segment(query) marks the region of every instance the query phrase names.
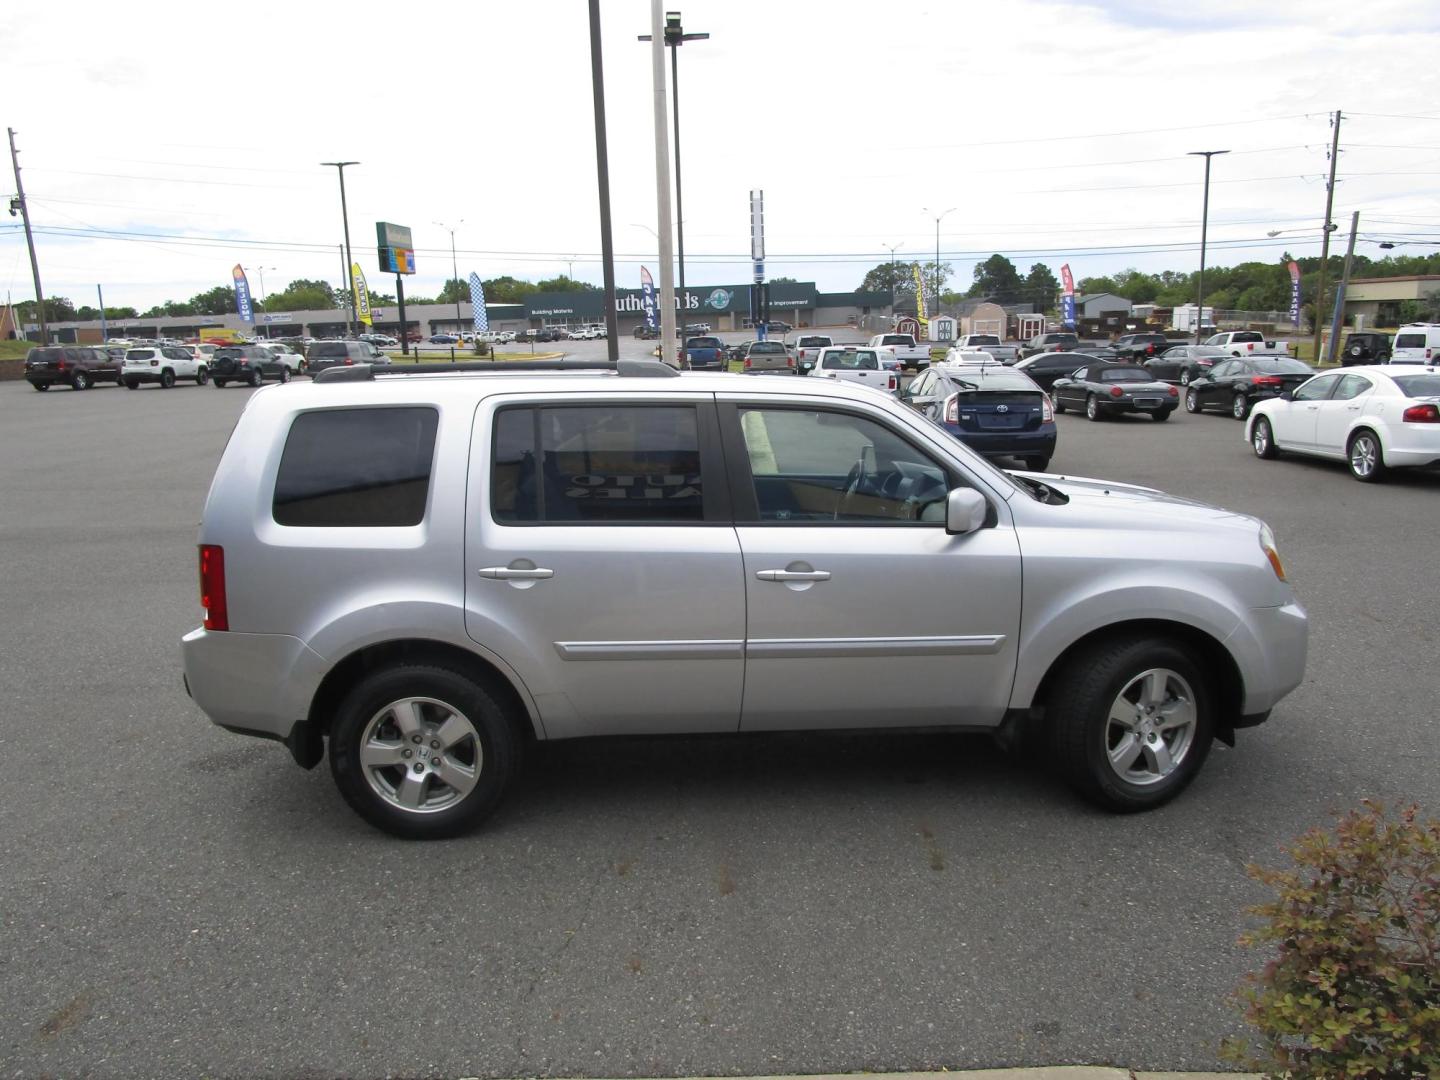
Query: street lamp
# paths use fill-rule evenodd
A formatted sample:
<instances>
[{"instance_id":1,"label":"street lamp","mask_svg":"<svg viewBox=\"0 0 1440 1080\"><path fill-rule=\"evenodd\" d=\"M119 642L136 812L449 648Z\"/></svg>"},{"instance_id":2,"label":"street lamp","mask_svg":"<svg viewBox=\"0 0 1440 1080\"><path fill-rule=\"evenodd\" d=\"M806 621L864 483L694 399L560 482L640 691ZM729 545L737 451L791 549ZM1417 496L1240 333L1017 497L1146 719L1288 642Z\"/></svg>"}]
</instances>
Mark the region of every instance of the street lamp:
<instances>
[{"instance_id":1,"label":"street lamp","mask_svg":"<svg viewBox=\"0 0 1440 1080\"><path fill-rule=\"evenodd\" d=\"M1197 289L1196 344L1200 344L1202 339L1203 309L1203 287L1208 225L1208 195L1210 179L1211 160L1214 156L1226 154L1229 150L1213 150L1211 151L1188 152L1188 156L1203 156L1205 160L1204 188L1202 218L1202 242Z\"/></svg>"},{"instance_id":2,"label":"street lamp","mask_svg":"<svg viewBox=\"0 0 1440 1080\"><path fill-rule=\"evenodd\" d=\"M344 167L352 165L359 165L359 161L342 161L340 162L321 162L321 166L336 167L338 172L342 209L342 219L344 230L346 273L351 312L349 331L351 337L355 337L358 320L356 309L355 288L353 265L348 228L348 211L346 203L344 176Z\"/></svg>"},{"instance_id":3,"label":"street lamp","mask_svg":"<svg viewBox=\"0 0 1440 1080\"><path fill-rule=\"evenodd\" d=\"M461 219L452 226L438 221L431 222L434 224L449 231L452 251L452 277L455 284L455 303L457 323L456 335L460 335L463 324L461 316L459 283L455 244L455 232L465 221Z\"/></svg>"},{"instance_id":4,"label":"street lamp","mask_svg":"<svg viewBox=\"0 0 1440 1080\"><path fill-rule=\"evenodd\" d=\"M895 295L895 252L904 243L898 243L894 245L882 244L882 246L887 248L890 252L891 257L890 262L891 267L890 282L890 305L892 310L891 314L894 315Z\"/></svg>"},{"instance_id":5,"label":"street lamp","mask_svg":"<svg viewBox=\"0 0 1440 1080\"><path fill-rule=\"evenodd\" d=\"M957 209L952 207L934 217L936 228L935 288L935 309L934 314L939 315L941 284L940 253L940 223L945 216ZM925 214L930 215L934 213L927 208L921 208Z\"/></svg>"},{"instance_id":6,"label":"street lamp","mask_svg":"<svg viewBox=\"0 0 1440 1080\"><path fill-rule=\"evenodd\" d=\"M266 267L260 266L254 268L259 272L261 291L261 306L263 311L265 307L265 303L267 294L264 282L264 273L267 269L273 271L279 268L274 267ZM265 321L265 338L270 339L270 323L267 317Z\"/></svg>"},{"instance_id":7,"label":"street lamp","mask_svg":"<svg viewBox=\"0 0 1440 1080\"><path fill-rule=\"evenodd\" d=\"M680 303L684 306L685 286L683 225L683 204L681 174L680 117L678 86L678 49L685 41L704 40L709 38L709 33L685 33L682 28L680 11L666 12L665 20L664 43L671 51L671 73L675 154L675 178L679 283ZM647 42L653 41L652 35L639 35L637 40Z\"/></svg>"}]
</instances>

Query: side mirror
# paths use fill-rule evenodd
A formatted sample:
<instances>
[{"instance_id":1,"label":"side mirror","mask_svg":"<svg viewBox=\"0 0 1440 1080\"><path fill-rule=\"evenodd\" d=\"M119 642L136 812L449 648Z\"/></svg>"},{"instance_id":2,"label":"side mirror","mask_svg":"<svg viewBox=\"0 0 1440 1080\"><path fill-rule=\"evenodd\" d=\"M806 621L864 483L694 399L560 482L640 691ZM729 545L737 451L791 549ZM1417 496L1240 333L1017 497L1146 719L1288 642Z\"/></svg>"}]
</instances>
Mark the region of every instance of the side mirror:
<instances>
[{"instance_id":1,"label":"side mirror","mask_svg":"<svg viewBox=\"0 0 1440 1080\"><path fill-rule=\"evenodd\" d=\"M953 535L965 535L978 530L984 526L988 514L989 506L984 497L975 489L961 487L948 492L946 503L946 532Z\"/></svg>"},{"instance_id":2,"label":"side mirror","mask_svg":"<svg viewBox=\"0 0 1440 1080\"><path fill-rule=\"evenodd\" d=\"M1294 401L1294 392L1290 390L1284 390L1280 396L1281 400L1288 402Z\"/></svg>"}]
</instances>

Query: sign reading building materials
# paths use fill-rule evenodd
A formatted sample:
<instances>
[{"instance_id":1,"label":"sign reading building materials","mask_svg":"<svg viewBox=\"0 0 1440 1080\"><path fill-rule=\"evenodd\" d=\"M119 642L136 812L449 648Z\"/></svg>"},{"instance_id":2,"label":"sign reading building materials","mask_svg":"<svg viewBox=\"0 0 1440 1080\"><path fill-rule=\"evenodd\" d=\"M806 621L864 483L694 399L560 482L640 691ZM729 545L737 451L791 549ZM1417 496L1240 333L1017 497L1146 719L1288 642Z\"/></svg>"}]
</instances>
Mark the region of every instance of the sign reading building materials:
<instances>
[{"instance_id":1,"label":"sign reading building materials","mask_svg":"<svg viewBox=\"0 0 1440 1080\"><path fill-rule=\"evenodd\" d=\"M415 271L415 255L411 231L408 227L401 226L385 222L376 222L376 229L380 268L382 272L398 274L413 275Z\"/></svg>"}]
</instances>

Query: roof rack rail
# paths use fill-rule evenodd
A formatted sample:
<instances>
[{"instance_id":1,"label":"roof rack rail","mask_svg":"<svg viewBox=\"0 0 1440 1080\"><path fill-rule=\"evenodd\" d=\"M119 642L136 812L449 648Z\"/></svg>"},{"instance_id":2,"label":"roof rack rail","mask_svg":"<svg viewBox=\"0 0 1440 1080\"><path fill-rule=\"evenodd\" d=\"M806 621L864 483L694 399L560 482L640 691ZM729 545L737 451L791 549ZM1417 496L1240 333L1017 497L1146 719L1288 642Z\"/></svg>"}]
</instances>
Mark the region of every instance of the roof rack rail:
<instances>
[{"instance_id":1,"label":"roof rack rail","mask_svg":"<svg viewBox=\"0 0 1440 1080\"><path fill-rule=\"evenodd\" d=\"M328 367L315 374L313 382L339 382L373 381L377 375L394 375L495 372L580 371L613 371L624 377L674 377L680 374L678 370L662 361L641 359L621 359L616 365L606 361L546 360L528 361L465 361L453 363L425 363L386 365L360 364Z\"/></svg>"}]
</instances>

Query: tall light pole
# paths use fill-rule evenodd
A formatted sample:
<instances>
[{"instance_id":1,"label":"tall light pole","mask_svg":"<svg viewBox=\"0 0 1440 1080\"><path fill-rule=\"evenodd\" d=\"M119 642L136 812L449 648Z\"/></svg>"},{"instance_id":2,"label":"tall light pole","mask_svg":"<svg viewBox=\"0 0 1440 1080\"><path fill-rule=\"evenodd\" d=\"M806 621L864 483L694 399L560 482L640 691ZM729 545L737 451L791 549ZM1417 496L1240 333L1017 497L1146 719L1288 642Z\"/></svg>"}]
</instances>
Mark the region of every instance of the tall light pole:
<instances>
[{"instance_id":1,"label":"tall light pole","mask_svg":"<svg viewBox=\"0 0 1440 1080\"><path fill-rule=\"evenodd\" d=\"M254 268L259 272L261 291L261 306L263 311L265 307L265 302L267 294L264 282L264 273L267 269L273 271L279 268L258 266ZM271 336L270 332L271 328L269 319L265 318L265 336L268 340ZM270 313L265 312L266 316Z\"/></svg>"},{"instance_id":2,"label":"tall light pole","mask_svg":"<svg viewBox=\"0 0 1440 1080\"><path fill-rule=\"evenodd\" d=\"M892 318L894 313L895 297L895 252L904 243L898 243L894 245L881 244L890 251L890 264L891 268L890 281L890 304L892 311Z\"/></svg>"},{"instance_id":3,"label":"tall light pole","mask_svg":"<svg viewBox=\"0 0 1440 1080\"><path fill-rule=\"evenodd\" d=\"M665 12L664 45L670 48L671 62L671 82L673 101L673 117L675 152L675 179L679 292L684 305L685 283L683 224L683 204L681 172L680 115L678 87L678 49L686 41L709 39L709 33L685 33L682 28L680 11ZM653 35L639 35L638 41L652 41Z\"/></svg>"},{"instance_id":4,"label":"tall light pole","mask_svg":"<svg viewBox=\"0 0 1440 1080\"><path fill-rule=\"evenodd\" d=\"M355 288L352 257L348 227L348 210L346 202L344 175L344 168L351 165L358 165L359 161L344 161L340 162L321 162L322 166L335 166L338 172L342 209L342 219L344 230L345 280L347 284L350 301L350 311L349 336L355 337L358 320L356 311Z\"/></svg>"},{"instance_id":5,"label":"tall light pole","mask_svg":"<svg viewBox=\"0 0 1440 1080\"><path fill-rule=\"evenodd\" d=\"M1211 160L1214 156L1226 154L1229 150L1213 150L1209 151L1189 152L1188 156L1203 156L1205 160L1204 191L1202 209L1202 241L1197 289L1196 344L1200 344L1202 339L1204 282L1208 225L1208 195L1210 179Z\"/></svg>"},{"instance_id":6,"label":"tall light pole","mask_svg":"<svg viewBox=\"0 0 1440 1080\"><path fill-rule=\"evenodd\" d=\"M939 315L941 285L940 242L940 223L946 216L957 208L952 207L934 217L936 228L935 286L935 297L934 314ZM925 214L930 215L934 213L927 208L921 208Z\"/></svg>"},{"instance_id":7,"label":"tall light pole","mask_svg":"<svg viewBox=\"0 0 1440 1080\"><path fill-rule=\"evenodd\" d=\"M464 224L464 219L461 219L452 226L436 221L432 223L449 231L452 251L452 276L456 286L455 301L457 324L456 332L457 336L461 333L463 326L460 307L460 298L458 268L458 262L456 257L455 238L455 231Z\"/></svg>"}]
</instances>

